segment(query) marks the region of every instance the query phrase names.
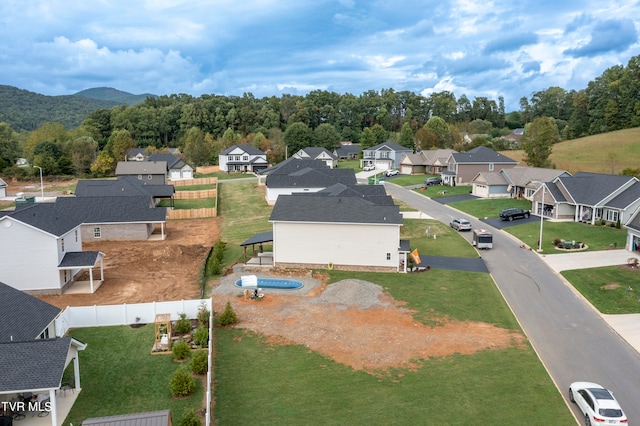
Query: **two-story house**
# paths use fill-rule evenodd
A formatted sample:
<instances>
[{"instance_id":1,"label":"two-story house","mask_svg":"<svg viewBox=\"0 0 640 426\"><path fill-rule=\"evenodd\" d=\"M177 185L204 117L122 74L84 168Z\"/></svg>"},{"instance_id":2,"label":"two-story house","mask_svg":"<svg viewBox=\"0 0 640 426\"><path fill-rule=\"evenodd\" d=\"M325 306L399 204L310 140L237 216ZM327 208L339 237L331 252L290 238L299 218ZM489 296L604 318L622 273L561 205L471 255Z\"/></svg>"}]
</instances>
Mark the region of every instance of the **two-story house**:
<instances>
[{"instance_id":1,"label":"two-story house","mask_svg":"<svg viewBox=\"0 0 640 426\"><path fill-rule=\"evenodd\" d=\"M309 147L301 149L291 156L298 159L303 159L320 160L326 163L327 166L332 169L337 167L338 161L338 157L325 148L321 147Z\"/></svg>"},{"instance_id":2,"label":"two-story house","mask_svg":"<svg viewBox=\"0 0 640 426\"><path fill-rule=\"evenodd\" d=\"M153 185L167 185L167 170L168 170L166 161L119 161L116 167L115 173L117 177L126 176L133 176L142 182Z\"/></svg>"},{"instance_id":3,"label":"two-story house","mask_svg":"<svg viewBox=\"0 0 640 426\"><path fill-rule=\"evenodd\" d=\"M242 144L240 145L235 145L222 151L219 155L219 167L221 172L246 172L255 173L265 169L268 167L268 162L266 158L266 153L263 152L249 144Z\"/></svg>"},{"instance_id":4,"label":"two-story house","mask_svg":"<svg viewBox=\"0 0 640 426\"><path fill-rule=\"evenodd\" d=\"M484 146L480 146L463 153L451 153L447 160L447 169L441 173L443 184L452 186L459 185L467 185L481 172L491 172L516 166L518 162L507 157Z\"/></svg>"},{"instance_id":5,"label":"two-story house","mask_svg":"<svg viewBox=\"0 0 640 426\"><path fill-rule=\"evenodd\" d=\"M401 161L406 155L411 154L413 150L400 145L394 142L389 141L363 150L362 166L369 166L373 165L376 169L384 170L399 169Z\"/></svg>"}]
</instances>

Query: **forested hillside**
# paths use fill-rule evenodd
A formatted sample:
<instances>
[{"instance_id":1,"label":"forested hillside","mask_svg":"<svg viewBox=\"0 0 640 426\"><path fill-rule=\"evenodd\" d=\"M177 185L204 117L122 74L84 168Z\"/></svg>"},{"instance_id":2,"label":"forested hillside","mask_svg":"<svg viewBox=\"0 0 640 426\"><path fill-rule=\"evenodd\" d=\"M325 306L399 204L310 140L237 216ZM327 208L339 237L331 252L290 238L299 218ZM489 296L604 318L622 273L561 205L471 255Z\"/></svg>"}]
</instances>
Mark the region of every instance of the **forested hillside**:
<instances>
[{"instance_id":1,"label":"forested hillside","mask_svg":"<svg viewBox=\"0 0 640 426\"><path fill-rule=\"evenodd\" d=\"M79 126L90 113L98 109L111 108L121 103L112 101L93 99L86 97L73 95L63 96L47 96L5 85L0 85L0 121L9 124L14 131L30 131L35 129L46 122L57 122L69 129Z\"/></svg>"},{"instance_id":2,"label":"forested hillside","mask_svg":"<svg viewBox=\"0 0 640 426\"><path fill-rule=\"evenodd\" d=\"M150 94L145 94L135 95L130 93L107 87L101 87L99 88L92 88L78 92L74 95L95 99L115 102L121 105L134 105L143 102L148 97L157 97L156 95Z\"/></svg>"}]
</instances>

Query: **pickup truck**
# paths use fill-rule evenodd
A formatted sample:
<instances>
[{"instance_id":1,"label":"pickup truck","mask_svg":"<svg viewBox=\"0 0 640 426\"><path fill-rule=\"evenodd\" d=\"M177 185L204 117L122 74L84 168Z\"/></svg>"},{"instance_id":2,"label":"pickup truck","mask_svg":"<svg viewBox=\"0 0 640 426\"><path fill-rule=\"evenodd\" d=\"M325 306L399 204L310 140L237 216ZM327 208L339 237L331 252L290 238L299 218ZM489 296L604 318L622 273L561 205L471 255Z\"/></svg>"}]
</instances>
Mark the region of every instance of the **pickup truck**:
<instances>
[{"instance_id":1,"label":"pickup truck","mask_svg":"<svg viewBox=\"0 0 640 426\"><path fill-rule=\"evenodd\" d=\"M500 218L504 221L508 220L513 221L514 219L525 218L529 218L530 214L530 211L517 208L508 208L500 211Z\"/></svg>"}]
</instances>

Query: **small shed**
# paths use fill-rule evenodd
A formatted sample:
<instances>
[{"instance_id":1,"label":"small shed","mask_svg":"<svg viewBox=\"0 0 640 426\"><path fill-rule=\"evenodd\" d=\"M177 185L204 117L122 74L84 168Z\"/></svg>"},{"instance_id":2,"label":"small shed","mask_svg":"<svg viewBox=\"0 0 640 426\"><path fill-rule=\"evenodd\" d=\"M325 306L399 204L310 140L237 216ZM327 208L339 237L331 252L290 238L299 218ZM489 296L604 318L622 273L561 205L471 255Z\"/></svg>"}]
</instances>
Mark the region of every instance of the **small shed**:
<instances>
[{"instance_id":1,"label":"small shed","mask_svg":"<svg viewBox=\"0 0 640 426\"><path fill-rule=\"evenodd\" d=\"M170 344L171 340L171 314L157 314L154 321L155 329L155 339L154 350L163 349L169 349Z\"/></svg>"},{"instance_id":2,"label":"small shed","mask_svg":"<svg viewBox=\"0 0 640 426\"><path fill-rule=\"evenodd\" d=\"M93 426L172 426L172 420L170 410L163 410L159 411L148 412L129 414L87 419L82 422L82 425Z\"/></svg>"}]
</instances>

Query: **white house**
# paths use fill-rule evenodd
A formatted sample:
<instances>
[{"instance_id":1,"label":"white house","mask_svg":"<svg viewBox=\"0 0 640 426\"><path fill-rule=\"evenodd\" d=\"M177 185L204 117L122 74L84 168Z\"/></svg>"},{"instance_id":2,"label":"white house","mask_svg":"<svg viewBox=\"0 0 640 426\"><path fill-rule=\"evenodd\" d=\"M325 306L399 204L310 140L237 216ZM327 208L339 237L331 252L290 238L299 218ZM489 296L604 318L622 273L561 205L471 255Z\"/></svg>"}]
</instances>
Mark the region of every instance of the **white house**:
<instances>
[{"instance_id":1,"label":"white house","mask_svg":"<svg viewBox=\"0 0 640 426\"><path fill-rule=\"evenodd\" d=\"M6 193L6 189L8 185L0 178L0 198L3 198L7 196Z\"/></svg>"},{"instance_id":2,"label":"white house","mask_svg":"<svg viewBox=\"0 0 640 426\"><path fill-rule=\"evenodd\" d=\"M413 150L400 145L394 142L388 141L386 142L363 150L363 166L370 165L374 165L376 169L384 170L393 169L399 169L401 161L406 155L411 154Z\"/></svg>"},{"instance_id":3,"label":"white house","mask_svg":"<svg viewBox=\"0 0 640 426\"><path fill-rule=\"evenodd\" d=\"M167 169L168 178L172 180L187 179L192 179L194 170L191 166L187 164L184 160L177 156L172 154L158 154L151 154L145 161L157 162L166 161Z\"/></svg>"},{"instance_id":4,"label":"white house","mask_svg":"<svg viewBox=\"0 0 640 426\"><path fill-rule=\"evenodd\" d=\"M636 253L640 253L640 208L638 208L631 216L630 220L624 225L627 229L627 234L626 249Z\"/></svg>"},{"instance_id":5,"label":"white house","mask_svg":"<svg viewBox=\"0 0 640 426\"><path fill-rule=\"evenodd\" d=\"M321 147L307 147L300 150L291 157L302 159L320 160L326 163L327 166L332 169L337 167L338 161L338 157L334 154L329 151L325 148Z\"/></svg>"},{"instance_id":6,"label":"white house","mask_svg":"<svg viewBox=\"0 0 640 426\"><path fill-rule=\"evenodd\" d=\"M338 184L316 193L284 195L279 196L269 220L273 227L273 264L277 267L333 268L351 270L399 271L406 262L407 250L401 249L400 232L403 220L398 207L386 193L383 186L348 186Z\"/></svg>"},{"instance_id":7,"label":"white house","mask_svg":"<svg viewBox=\"0 0 640 426\"><path fill-rule=\"evenodd\" d=\"M223 151L219 155L219 165L220 171L227 172L258 172L267 168L268 166L268 162L266 158L266 154L249 144L243 144L239 145L235 145Z\"/></svg>"},{"instance_id":8,"label":"white house","mask_svg":"<svg viewBox=\"0 0 640 426\"><path fill-rule=\"evenodd\" d=\"M41 203L24 206L14 211L0 212L0 280L20 290L40 294L60 294L84 271L89 271L91 292L103 281L103 253L96 251L82 252L81 224L73 218L65 216L56 211L56 203ZM100 282L94 284L93 269L100 267Z\"/></svg>"}]
</instances>

